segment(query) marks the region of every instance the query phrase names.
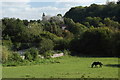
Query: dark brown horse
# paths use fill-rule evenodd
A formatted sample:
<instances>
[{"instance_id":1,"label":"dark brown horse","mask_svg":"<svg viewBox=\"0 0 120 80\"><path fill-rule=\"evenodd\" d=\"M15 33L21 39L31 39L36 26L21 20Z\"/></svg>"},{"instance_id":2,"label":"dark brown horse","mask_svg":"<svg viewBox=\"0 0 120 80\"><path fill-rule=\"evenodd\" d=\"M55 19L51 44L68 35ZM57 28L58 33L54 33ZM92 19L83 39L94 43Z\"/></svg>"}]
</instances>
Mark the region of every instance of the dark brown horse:
<instances>
[{"instance_id":1,"label":"dark brown horse","mask_svg":"<svg viewBox=\"0 0 120 80\"><path fill-rule=\"evenodd\" d=\"M91 66L91 68L95 67L93 66L98 67L99 64L99 67L102 67L103 64L100 62L93 62Z\"/></svg>"}]
</instances>

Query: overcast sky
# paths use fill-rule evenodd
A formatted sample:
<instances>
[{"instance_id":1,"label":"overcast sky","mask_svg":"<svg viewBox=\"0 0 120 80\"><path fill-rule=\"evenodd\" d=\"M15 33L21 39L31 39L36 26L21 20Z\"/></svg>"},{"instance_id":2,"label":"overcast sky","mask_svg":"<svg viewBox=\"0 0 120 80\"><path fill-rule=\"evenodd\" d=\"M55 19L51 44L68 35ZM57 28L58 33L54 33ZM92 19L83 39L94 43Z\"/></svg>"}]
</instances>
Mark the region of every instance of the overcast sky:
<instances>
[{"instance_id":1,"label":"overcast sky","mask_svg":"<svg viewBox=\"0 0 120 80\"><path fill-rule=\"evenodd\" d=\"M106 2L106 0L4 0L1 2L0 0L0 14L3 14L1 15L3 16L0 15L0 18L7 17L13 18L12 17L23 19L29 19L27 20L34 19L41 19L43 12L47 15L49 15L53 16L58 14L59 13L63 15L72 7L79 6L89 6L89 5L94 3L99 4L105 4ZM116 0L108 0L111 1L118 1Z\"/></svg>"}]
</instances>

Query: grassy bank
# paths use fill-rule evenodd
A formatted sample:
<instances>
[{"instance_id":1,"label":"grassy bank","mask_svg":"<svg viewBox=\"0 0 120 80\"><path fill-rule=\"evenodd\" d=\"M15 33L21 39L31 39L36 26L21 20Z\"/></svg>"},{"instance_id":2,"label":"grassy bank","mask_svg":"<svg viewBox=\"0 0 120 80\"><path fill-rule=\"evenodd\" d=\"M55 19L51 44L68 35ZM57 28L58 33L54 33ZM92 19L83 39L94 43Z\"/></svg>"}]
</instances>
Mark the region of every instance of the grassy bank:
<instances>
[{"instance_id":1,"label":"grassy bank","mask_svg":"<svg viewBox=\"0 0 120 80\"><path fill-rule=\"evenodd\" d=\"M95 57L97 58L80 57L71 57L65 56L67 57L63 57L58 59L60 63L52 63L36 65L25 66L9 67L3 67L3 72L2 74L3 78L82 78L80 77L85 78L118 78L118 68L119 70L118 62L118 58L99 58ZM102 68L91 68L91 63L94 61L100 61L104 64Z\"/></svg>"}]
</instances>

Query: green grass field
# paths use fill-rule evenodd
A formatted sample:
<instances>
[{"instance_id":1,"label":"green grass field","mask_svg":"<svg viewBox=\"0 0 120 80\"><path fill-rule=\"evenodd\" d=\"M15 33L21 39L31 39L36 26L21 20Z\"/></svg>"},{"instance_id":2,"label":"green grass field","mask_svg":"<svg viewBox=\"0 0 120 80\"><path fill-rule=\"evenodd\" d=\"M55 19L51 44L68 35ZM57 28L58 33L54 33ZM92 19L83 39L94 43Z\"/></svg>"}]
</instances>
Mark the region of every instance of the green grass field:
<instances>
[{"instance_id":1,"label":"green grass field","mask_svg":"<svg viewBox=\"0 0 120 80\"><path fill-rule=\"evenodd\" d=\"M118 78L118 71L119 67L115 66L118 64L118 58L94 58L78 57L72 57L64 56L66 57L59 58L60 63L43 64L37 65L25 66L9 67L3 67L3 71L2 76L4 78ZM104 64L102 68L91 68L91 63L94 61L100 61L104 63L102 64ZM106 66L107 65L109 66Z\"/></svg>"}]
</instances>

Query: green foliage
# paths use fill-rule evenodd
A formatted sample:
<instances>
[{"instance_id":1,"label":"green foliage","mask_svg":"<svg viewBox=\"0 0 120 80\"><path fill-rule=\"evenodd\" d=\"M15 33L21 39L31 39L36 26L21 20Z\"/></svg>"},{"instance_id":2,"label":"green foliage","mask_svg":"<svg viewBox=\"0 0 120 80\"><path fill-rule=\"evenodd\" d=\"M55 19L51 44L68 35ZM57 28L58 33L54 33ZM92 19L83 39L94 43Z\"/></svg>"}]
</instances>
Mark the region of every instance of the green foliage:
<instances>
[{"instance_id":1,"label":"green foliage","mask_svg":"<svg viewBox=\"0 0 120 80\"><path fill-rule=\"evenodd\" d=\"M106 5L102 5L92 4L88 7L84 7L80 6L71 8L68 12L67 11L64 17L72 19L76 22L84 22L87 16L88 17L99 17L103 19L104 18L108 17L112 19L112 20L116 20L116 21L120 22L119 11L120 13L120 7L119 9L120 5L116 4L112 2L110 2L110 3ZM96 25L95 27L97 27Z\"/></svg>"},{"instance_id":2,"label":"green foliage","mask_svg":"<svg viewBox=\"0 0 120 80\"><path fill-rule=\"evenodd\" d=\"M64 19L66 26L67 24L67 30L68 30L72 33L76 35L77 35L83 32L87 27L84 25L77 22L76 24L72 19L66 18Z\"/></svg>"},{"instance_id":3,"label":"green foliage","mask_svg":"<svg viewBox=\"0 0 120 80\"><path fill-rule=\"evenodd\" d=\"M20 54L16 52L12 52L9 57L9 61L22 62L23 60L20 56Z\"/></svg>"},{"instance_id":4,"label":"green foliage","mask_svg":"<svg viewBox=\"0 0 120 80\"><path fill-rule=\"evenodd\" d=\"M48 59L56 52L49 50L47 51L43 54L44 56L44 58L48 58Z\"/></svg>"},{"instance_id":5,"label":"green foliage","mask_svg":"<svg viewBox=\"0 0 120 80\"><path fill-rule=\"evenodd\" d=\"M61 36L62 35L62 31L58 25L54 22L52 22L51 25L52 25L51 29L51 33L56 34L56 35Z\"/></svg>"},{"instance_id":6,"label":"green foliage","mask_svg":"<svg viewBox=\"0 0 120 80\"><path fill-rule=\"evenodd\" d=\"M39 44L38 42L40 51L41 55L42 54L49 50L52 50L54 48L54 44L52 40L44 38L43 38Z\"/></svg>"},{"instance_id":7,"label":"green foliage","mask_svg":"<svg viewBox=\"0 0 120 80\"><path fill-rule=\"evenodd\" d=\"M43 26L39 23L35 22L33 23L29 23L28 26L26 26L24 30L23 30L21 34L23 36L19 36L22 38L20 38L20 42L27 43L33 43L34 41L34 37L35 39L37 35L38 37L41 32L42 34L43 28Z\"/></svg>"},{"instance_id":8,"label":"green foliage","mask_svg":"<svg viewBox=\"0 0 120 80\"><path fill-rule=\"evenodd\" d=\"M110 27L120 29L120 24L118 22L114 21L109 18L105 18L104 20L104 24L108 27Z\"/></svg>"},{"instance_id":9,"label":"green foliage","mask_svg":"<svg viewBox=\"0 0 120 80\"><path fill-rule=\"evenodd\" d=\"M47 31L51 32L52 33L58 35L56 36L61 36L62 34L62 29L59 27L61 27L63 23L58 23L60 22L56 23L58 22L54 20L53 21L47 22L44 23L44 30Z\"/></svg>"},{"instance_id":10,"label":"green foliage","mask_svg":"<svg viewBox=\"0 0 120 80\"><path fill-rule=\"evenodd\" d=\"M112 54L115 55L119 56L120 48L120 31L116 31L113 36L112 43L113 44L112 47Z\"/></svg>"},{"instance_id":11,"label":"green foliage","mask_svg":"<svg viewBox=\"0 0 120 80\"><path fill-rule=\"evenodd\" d=\"M13 45L14 50L19 50L21 46L21 43L16 42L15 44L14 42L14 47Z\"/></svg>"},{"instance_id":12,"label":"green foliage","mask_svg":"<svg viewBox=\"0 0 120 80\"><path fill-rule=\"evenodd\" d=\"M77 35L80 34L85 30L88 28L82 24L78 23L77 22L71 30L73 30L70 32L74 32L72 33Z\"/></svg>"},{"instance_id":13,"label":"green foliage","mask_svg":"<svg viewBox=\"0 0 120 80\"><path fill-rule=\"evenodd\" d=\"M74 36L72 32L71 34L71 32L67 30L62 33L63 34L63 38L68 39L72 39Z\"/></svg>"},{"instance_id":14,"label":"green foliage","mask_svg":"<svg viewBox=\"0 0 120 80\"><path fill-rule=\"evenodd\" d=\"M11 40L3 40L2 43L3 46L6 46L10 51L13 47L13 42L12 44Z\"/></svg>"},{"instance_id":15,"label":"green foliage","mask_svg":"<svg viewBox=\"0 0 120 80\"><path fill-rule=\"evenodd\" d=\"M64 55L71 55L71 52L68 50L63 50Z\"/></svg>"},{"instance_id":16,"label":"green foliage","mask_svg":"<svg viewBox=\"0 0 120 80\"><path fill-rule=\"evenodd\" d=\"M15 38L19 38L18 37L21 33L24 28L25 27L23 23L20 19L10 18L11 19L7 18L4 18L2 21L5 26L3 33L3 36L7 36L6 35L10 36L11 40L17 41L19 40ZM15 35L17 36L14 36Z\"/></svg>"},{"instance_id":17,"label":"green foliage","mask_svg":"<svg viewBox=\"0 0 120 80\"><path fill-rule=\"evenodd\" d=\"M35 48L32 48L28 49L25 53L25 59L30 61L34 60L33 61L38 59L38 55L39 51Z\"/></svg>"},{"instance_id":18,"label":"green foliage","mask_svg":"<svg viewBox=\"0 0 120 80\"><path fill-rule=\"evenodd\" d=\"M38 50L36 48L32 48L29 50L31 55L33 58L33 60L36 60L38 57Z\"/></svg>"},{"instance_id":19,"label":"green foliage","mask_svg":"<svg viewBox=\"0 0 120 80\"><path fill-rule=\"evenodd\" d=\"M75 23L72 19L68 18L64 18L64 21L66 25L71 27L74 26Z\"/></svg>"},{"instance_id":20,"label":"green foliage","mask_svg":"<svg viewBox=\"0 0 120 80\"><path fill-rule=\"evenodd\" d=\"M24 55L26 60L31 61L32 61L33 58L30 52L28 51L26 51Z\"/></svg>"},{"instance_id":21,"label":"green foliage","mask_svg":"<svg viewBox=\"0 0 120 80\"><path fill-rule=\"evenodd\" d=\"M101 28L103 27L99 28L91 28L85 31L81 36L76 39L75 39L70 43L72 43L71 46L73 50L79 52L78 56L81 52L81 54L85 54L85 55L87 54L93 56L91 55L96 56L94 55L101 56L112 56L111 51L111 45L112 47L111 43L113 42L111 42L112 36L112 32L113 34L112 30L106 27Z\"/></svg>"},{"instance_id":22,"label":"green foliage","mask_svg":"<svg viewBox=\"0 0 120 80\"><path fill-rule=\"evenodd\" d=\"M51 32L52 30L52 26L50 22L44 22L44 30L47 31Z\"/></svg>"},{"instance_id":23,"label":"green foliage","mask_svg":"<svg viewBox=\"0 0 120 80\"><path fill-rule=\"evenodd\" d=\"M28 26L29 23L28 20L23 20L24 25Z\"/></svg>"},{"instance_id":24,"label":"green foliage","mask_svg":"<svg viewBox=\"0 0 120 80\"><path fill-rule=\"evenodd\" d=\"M10 51L6 46L2 46L2 61L3 63L7 61L9 56L11 52Z\"/></svg>"},{"instance_id":25,"label":"green foliage","mask_svg":"<svg viewBox=\"0 0 120 80\"><path fill-rule=\"evenodd\" d=\"M60 50L69 49L69 44L70 40L68 39L60 39L56 41L55 44L56 44L54 48L56 50Z\"/></svg>"},{"instance_id":26,"label":"green foliage","mask_svg":"<svg viewBox=\"0 0 120 80\"><path fill-rule=\"evenodd\" d=\"M59 37L54 34L53 34L49 32L44 32L40 34L40 36L45 38L50 39L53 41L55 41L62 38L63 37Z\"/></svg>"},{"instance_id":27,"label":"green foliage","mask_svg":"<svg viewBox=\"0 0 120 80\"><path fill-rule=\"evenodd\" d=\"M4 40L11 40L13 43L13 49L16 50L27 48L29 48L33 46L34 45L36 36L39 36L40 32L41 34L43 30L43 27L41 23L33 22L29 23L27 20L23 20L23 21L19 19L11 18L5 18L3 19L2 19L4 27L4 28L2 32L3 32L3 36L2 34ZM25 44L25 48L24 46Z\"/></svg>"},{"instance_id":28,"label":"green foliage","mask_svg":"<svg viewBox=\"0 0 120 80\"><path fill-rule=\"evenodd\" d=\"M85 21L89 23L88 25L92 26L99 27L99 24L102 19L99 17L86 17Z\"/></svg>"},{"instance_id":29,"label":"green foliage","mask_svg":"<svg viewBox=\"0 0 120 80\"><path fill-rule=\"evenodd\" d=\"M39 23L35 22L33 23L29 23L26 29L28 30L26 30L28 34L37 35L39 35L43 30L43 26Z\"/></svg>"}]
</instances>

